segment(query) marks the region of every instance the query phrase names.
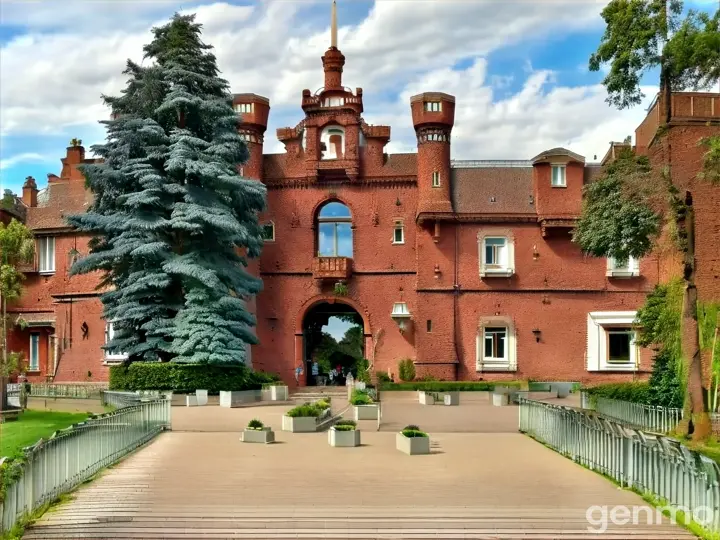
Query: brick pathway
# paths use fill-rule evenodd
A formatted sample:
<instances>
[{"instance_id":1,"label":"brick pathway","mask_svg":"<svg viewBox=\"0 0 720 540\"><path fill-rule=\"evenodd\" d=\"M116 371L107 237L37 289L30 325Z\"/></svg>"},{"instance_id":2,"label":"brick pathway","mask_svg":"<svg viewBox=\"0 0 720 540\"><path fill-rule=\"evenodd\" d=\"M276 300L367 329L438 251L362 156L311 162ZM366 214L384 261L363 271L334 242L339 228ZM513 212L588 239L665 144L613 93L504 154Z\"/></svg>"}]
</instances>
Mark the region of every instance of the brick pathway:
<instances>
[{"instance_id":1,"label":"brick pathway","mask_svg":"<svg viewBox=\"0 0 720 540\"><path fill-rule=\"evenodd\" d=\"M427 456L406 456L395 449L394 432L364 431L362 448L330 448L326 433L294 434L277 431L278 445L247 445L239 442L239 431L249 418L258 417L277 429L284 406L226 410L218 407L173 408L174 429L204 427L206 432L178 431L166 433L88 485L79 489L70 501L47 513L24 537L29 540L45 538L254 538L319 538L353 539L392 538L579 539L583 538L661 540L693 538L688 532L671 525L612 526L602 536L588 531L586 511L590 506L645 506L641 497L621 489L519 433L432 433L433 453ZM467 408L470 415L482 410L490 416L494 408ZM437 406L423 414L436 414L435 409L463 409ZM223 432L224 425L232 425L232 432ZM601 518L600 508L593 517Z\"/></svg>"}]
</instances>

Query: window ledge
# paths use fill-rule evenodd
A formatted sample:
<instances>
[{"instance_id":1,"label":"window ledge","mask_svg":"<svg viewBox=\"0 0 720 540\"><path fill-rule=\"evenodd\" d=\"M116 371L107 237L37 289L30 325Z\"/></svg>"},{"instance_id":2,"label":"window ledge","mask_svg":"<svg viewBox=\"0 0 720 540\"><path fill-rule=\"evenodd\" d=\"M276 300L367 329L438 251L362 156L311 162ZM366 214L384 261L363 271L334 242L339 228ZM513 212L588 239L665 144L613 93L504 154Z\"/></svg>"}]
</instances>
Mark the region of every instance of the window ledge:
<instances>
[{"instance_id":1,"label":"window ledge","mask_svg":"<svg viewBox=\"0 0 720 540\"><path fill-rule=\"evenodd\" d=\"M42 373L40 369L38 368L39 369L28 370L24 373L27 374L34 375L38 375Z\"/></svg>"},{"instance_id":2,"label":"window ledge","mask_svg":"<svg viewBox=\"0 0 720 540\"><path fill-rule=\"evenodd\" d=\"M558 188L563 189L567 188L567 185L551 185L552 188Z\"/></svg>"},{"instance_id":3,"label":"window ledge","mask_svg":"<svg viewBox=\"0 0 720 540\"><path fill-rule=\"evenodd\" d=\"M517 371L517 366L513 366L508 364L479 364L475 367L477 372L513 372Z\"/></svg>"},{"instance_id":4,"label":"window ledge","mask_svg":"<svg viewBox=\"0 0 720 540\"><path fill-rule=\"evenodd\" d=\"M398 242L394 241L393 240L392 245L403 245L405 244L404 240L403 242Z\"/></svg>"},{"instance_id":5,"label":"window ledge","mask_svg":"<svg viewBox=\"0 0 720 540\"><path fill-rule=\"evenodd\" d=\"M639 277L640 275L638 271L624 270L608 270L606 273L606 277L611 278L628 278Z\"/></svg>"},{"instance_id":6,"label":"window ledge","mask_svg":"<svg viewBox=\"0 0 720 540\"><path fill-rule=\"evenodd\" d=\"M597 369L588 369L587 372L630 372L641 371L639 367L635 365L610 364L608 365L604 365Z\"/></svg>"},{"instance_id":7,"label":"window ledge","mask_svg":"<svg viewBox=\"0 0 720 540\"><path fill-rule=\"evenodd\" d=\"M481 271L480 277L511 277L514 273L514 268L486 268Z\"/></svg>"},{"instance_id":8,"label":"window ledge","mask_svg":"<svg viewBox=\"0 0 720 540\"><path fill-rule=\"evenodd\" d=\"M53 271L39 271L37 272L41 275L48 276L53 275L56 273L55 270L51 270Z\"/></svg>"}]
</instances>

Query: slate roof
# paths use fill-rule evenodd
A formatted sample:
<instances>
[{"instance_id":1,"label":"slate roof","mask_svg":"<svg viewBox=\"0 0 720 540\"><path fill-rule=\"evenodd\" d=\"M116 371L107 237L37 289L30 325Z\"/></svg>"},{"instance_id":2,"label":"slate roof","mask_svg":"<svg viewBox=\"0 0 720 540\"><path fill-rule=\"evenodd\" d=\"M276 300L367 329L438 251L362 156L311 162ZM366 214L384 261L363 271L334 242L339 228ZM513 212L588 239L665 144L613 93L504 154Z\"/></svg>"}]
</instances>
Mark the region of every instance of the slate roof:
<instances>
[{"instance_id":1,"label":"slate roof","mask_svg":"<svg viewBox=\"0 0 720 540\"><path fill-rule=\"evenodd\" d=\"M532 173L532 166L526 167L481 167L453 168L451 172L452 176L452 202L455 212L461 214L496 214L500 215L517 214L532 214L536 212L533 200Z\"/></svg>"}]
</instances>

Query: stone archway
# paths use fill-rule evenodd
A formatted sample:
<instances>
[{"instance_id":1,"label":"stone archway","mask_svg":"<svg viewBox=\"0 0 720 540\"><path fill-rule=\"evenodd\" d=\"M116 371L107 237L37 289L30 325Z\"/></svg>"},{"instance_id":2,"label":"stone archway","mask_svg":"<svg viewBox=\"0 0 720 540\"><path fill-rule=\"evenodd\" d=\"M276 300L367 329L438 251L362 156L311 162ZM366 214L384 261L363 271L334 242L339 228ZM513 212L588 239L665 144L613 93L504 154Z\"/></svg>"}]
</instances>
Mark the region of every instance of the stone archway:
<instances>
[{"instance_id":1,"label":"stone archway","mask_svg":"<svg viewBox=\"0 0 720 540\"><path fill-rule=\"evenodd\" d=\"M337 306L339 312L356 313L362 320L363 343L364 355L372 364L373 347L372 342L372 337L367 310L351 299L346 297L338 297L323 295L318 295L305 302L299 311L295 324L295 360L294 367L303 366L303 372L299 379L300 386L306 386L309 380L308 363L306 343L306 324L308 316L312 316L314 311L324 311L326 316L334 311L333 306Z\"/></svg>"}]
</instances>

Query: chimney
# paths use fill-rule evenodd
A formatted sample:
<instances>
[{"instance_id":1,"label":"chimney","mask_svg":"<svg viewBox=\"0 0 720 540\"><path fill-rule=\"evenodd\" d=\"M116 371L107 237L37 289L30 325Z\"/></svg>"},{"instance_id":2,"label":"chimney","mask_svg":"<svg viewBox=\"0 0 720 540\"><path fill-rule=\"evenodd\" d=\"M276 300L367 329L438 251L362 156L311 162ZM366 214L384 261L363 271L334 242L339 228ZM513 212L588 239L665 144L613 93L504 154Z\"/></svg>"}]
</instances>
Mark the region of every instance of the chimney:
<instances>
[{"instance_id":1,"label":"chimney","mask_svg":"<svg viewBox=\"0 0 720 540\"><path fill-rule=\"evenodd\" d=\"M27 207L37 207L37 197L38 191L35 179L31 176L28 176L23 186L22 200Z\"/></svg>"},{"instance_id":2,"label":"chimney","mask_svg":"<svg viewBox=\"0 0 720 540\"><path fill-rule=\"evenodd\" d=\"M69 165L78 165L82 163L85 157L85 150L82 144L82 140L73 138L70 142L71 146L67 147L67 155L66 160Z\"/></svg>"}]
</instances>

